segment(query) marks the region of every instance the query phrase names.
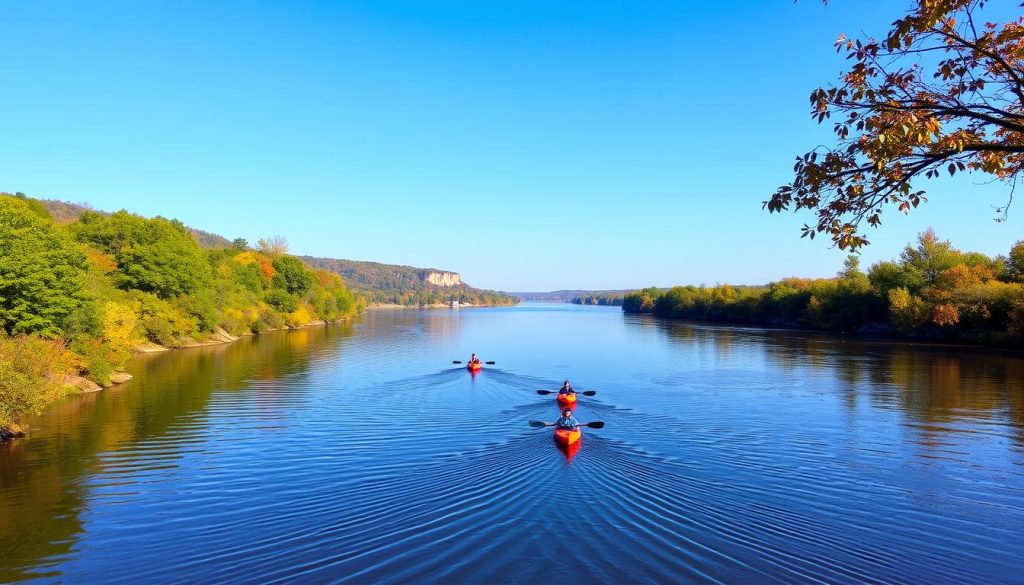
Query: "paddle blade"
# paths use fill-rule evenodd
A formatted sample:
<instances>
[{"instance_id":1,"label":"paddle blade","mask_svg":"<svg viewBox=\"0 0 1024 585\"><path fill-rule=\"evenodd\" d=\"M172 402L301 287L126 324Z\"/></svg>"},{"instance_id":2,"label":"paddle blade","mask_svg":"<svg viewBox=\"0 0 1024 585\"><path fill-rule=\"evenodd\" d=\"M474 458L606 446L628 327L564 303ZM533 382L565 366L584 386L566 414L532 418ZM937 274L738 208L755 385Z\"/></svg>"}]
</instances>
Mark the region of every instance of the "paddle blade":
<instances>
[{"instance_id":1,"label":"paddle blade","mask_svg":"<svg viewBox=\"0 0 1024 585\"><path fill-rule=\"evenodd\" d=\"M587 423L581 426L586 426L590 428L594 428L596 429L603 428L606 424L602 421L596 421L588 423Z\"/></svg>"},{"instance_id":2,"label":"paddle blade","mask_svg":"<svg viewBox=\"0 0 1024 585\"><path fill-rule=\"evenodd\" d=\"M545 390L537 390L536 392L540 395L548 395L553 393L553 391Z\"/></svg>"},{"instance_id":3,"label":"paddle blade","mask_svg":"<svg viewBox=\"0 0 1024 585\"><path fill-rule=\"evenodd\" d=\"M452 363L455 364L461 364L464 362L457 360L453 360Z\"/></svg>"},{"instance_id":4,"label":"paddle blade","mask_svg":"<svg viewBox=\"0 0 1024 585\"><path fill-rule=\"evenodd\" d=\"M490 365L495 365L495 361L486 361L485 364Z\"/></svg>"},{"instance_id":5,"label":"paddle blade","mask_svg":"<svg viewBox=\"0 0 1024 585\"><path fill-rule=\"evenodd\" d=\"M585 396L592 396L596 395L596 391L590 390L586 391L580 392Z\"/></svg>"},{"instance_id":6,"label":"paddle blade","mask_svg":"<svg viewBox=\"0 0 1024 585\"><path fill-rule=\"evenodd\" d=\"M547 426L547 424L541 421L532 420L530 421L529 422L529 426L536 428L543 428L543 427Z\"/></svg>"}]
</instances>

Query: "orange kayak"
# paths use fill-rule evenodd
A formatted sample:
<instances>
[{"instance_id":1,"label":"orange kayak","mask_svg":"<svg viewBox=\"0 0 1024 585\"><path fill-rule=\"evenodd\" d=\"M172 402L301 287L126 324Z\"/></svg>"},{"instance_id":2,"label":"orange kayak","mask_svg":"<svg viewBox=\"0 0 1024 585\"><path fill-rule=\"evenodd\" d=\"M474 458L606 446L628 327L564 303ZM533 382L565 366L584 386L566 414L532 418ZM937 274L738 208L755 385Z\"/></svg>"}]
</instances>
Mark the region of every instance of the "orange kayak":
<instances>
[{"instance_id":1,"label":"orange kayak","mask_svg":"<svg viewBox=\"0 0 1024 585\"><path fill-rule=\"evenodd\" d=\"M577 397L575 393L570 394L557 394L557 402L561 405L567 406L574 405L577 401Z\"/></svg>"},{"instance_id":2,"label":"orange kayak","mask_svg":"<svg viewBox=\"0 0 1024 585\"><path fill-rule=\"evenodd\" d=\"M564 429L556 429L554 433L554 438L557 443L564 446L569 446L580 441L581 439L581 432L579 429L572 431Z\"/></svg>"},{"instance_id":3,"label":"orange kayak","mask_svg":"<svg viewBox=\"0 0 1024 585\"><path fill-rule=\"evenodd\" d=\"M483 364L479 363L469 363L471 364L467 364L467 369L470 371L477 371L481 369Z\"/></svg>"}]
</instances>

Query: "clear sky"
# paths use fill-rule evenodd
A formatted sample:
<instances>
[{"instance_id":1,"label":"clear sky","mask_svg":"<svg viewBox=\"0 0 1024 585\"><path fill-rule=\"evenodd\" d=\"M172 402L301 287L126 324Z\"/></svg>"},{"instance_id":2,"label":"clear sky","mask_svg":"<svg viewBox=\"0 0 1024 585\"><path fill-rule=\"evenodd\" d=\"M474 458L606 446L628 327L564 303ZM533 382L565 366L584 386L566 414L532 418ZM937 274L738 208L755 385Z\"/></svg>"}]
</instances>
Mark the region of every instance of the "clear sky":
<instances>
[{"instance_id":1,"label":"clear sky","mask_svg":"<svg viewBox=\"0 0 1024 585\"><path fill-rule=\"evenodd\" d=\"M678 2L516 0L313 2L0 0L0 189L171 218L231 238L285 235L296 253L457 270L473 286L511 290L595 289L709 283L761 283L788 275L827 276L837 272L845 256L822 240L800 240L798 227L814 218L808 214L767 215L760 203L791 176L794 157L830 139L830 128L809 121L807 96L812 89L835 79L844 63L831 46L840 32L883 35L906 3L892 0L773 0ZM906 218L889 209L863 256L864 265L893 256L928 225L963 249L1002 254L1024 234L1024 205L1018 203L1008 222L995 224L993 206L1005 203L1008 189L970 176L926 184L931 202ZM986 11L1017 11L1016 2L998 2Z\"/></svg>"}]
</instances>

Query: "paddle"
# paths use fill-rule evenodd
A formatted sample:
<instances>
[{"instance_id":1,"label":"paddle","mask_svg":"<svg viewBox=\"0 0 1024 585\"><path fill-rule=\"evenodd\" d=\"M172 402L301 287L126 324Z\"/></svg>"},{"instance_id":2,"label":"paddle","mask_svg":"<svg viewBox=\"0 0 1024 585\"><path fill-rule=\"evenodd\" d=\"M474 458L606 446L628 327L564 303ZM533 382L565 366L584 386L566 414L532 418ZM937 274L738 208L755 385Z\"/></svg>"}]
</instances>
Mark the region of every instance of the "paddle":
<instances>
[{"instance_id":1,"label":"paddle","mask_svg":"<svg viewBox=\"0 0 1024 585\"><path fill-rule=\"evenodd\" d=\"M495 365L495 361L485 361L487 362L482 362L488 365ZM457 360L453 360L452 363L455 364L461 364L464 362Z\"/></svg>"},{"instance_id":2,"label":"paddle","mask_svg":"<svg viewBox=\"0 0 1024 585\"><path fill-rule=\"evenodd\" d=\"M585 396L592 396L596 395L596 391L590 390L586 391L579 391L574 393L581 394ZM557 394L557 391L543 390L537 390L536 392L541 395Z\"/></svg>"},{"instance_id":3,"label":"paddle","mask_svg":"<svg viewBox=\"0 0 1024 585\"><path fill-rule=\"evenodd\" d=\"M586 427L598 429L603 428L606 424L602 421L594 421L589 423L582 423L578 426L582 427ZM555 425L555 423L548 423L541 421L531 420L528 424L532 427L537 428L541 428Z\"/></svg>"}]
</instances>

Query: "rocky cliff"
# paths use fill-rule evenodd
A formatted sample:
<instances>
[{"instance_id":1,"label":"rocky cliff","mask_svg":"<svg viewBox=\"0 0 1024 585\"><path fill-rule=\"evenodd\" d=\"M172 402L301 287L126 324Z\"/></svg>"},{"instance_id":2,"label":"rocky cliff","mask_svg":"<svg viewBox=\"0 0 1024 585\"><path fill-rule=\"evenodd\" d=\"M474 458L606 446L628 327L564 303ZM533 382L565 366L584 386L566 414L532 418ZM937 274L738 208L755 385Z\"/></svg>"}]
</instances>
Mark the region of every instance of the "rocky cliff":
<instances>
[{"instance_id":1,"label":"rocky cliff","mask_svg":"<svg viewBox=\"0 0 1024 585\"><path fill-rule=\"evenodd\" d=\"M446 287L457 286L461 284L461 278L458 273L448 272L426 271L421 274L423 281L429 284Z\"/></svg>"}]
</instances>

